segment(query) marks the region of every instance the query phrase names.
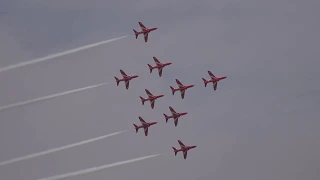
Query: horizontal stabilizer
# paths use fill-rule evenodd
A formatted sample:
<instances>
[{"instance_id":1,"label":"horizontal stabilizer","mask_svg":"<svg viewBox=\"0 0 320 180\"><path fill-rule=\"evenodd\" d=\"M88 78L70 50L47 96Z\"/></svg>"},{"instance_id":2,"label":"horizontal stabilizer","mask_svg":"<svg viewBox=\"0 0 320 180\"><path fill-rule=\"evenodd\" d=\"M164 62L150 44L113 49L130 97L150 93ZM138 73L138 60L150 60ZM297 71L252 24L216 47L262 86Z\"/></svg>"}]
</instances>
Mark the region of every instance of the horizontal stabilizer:
<instances>
[{"instance_id":1,"label":"horizontal stabilizer","mask_svg":"<svg viewBox=\"0 0 320 180\"><path fill-rule=\"evenodd\" d=\"M178 151L177 150L176 148L172 147L174 151L176 157Z\"/></svg>"},{"instance_id":2,"label":"horizontal stabilizer","mask_svg":"<svg viewBox=\"0 0 320 180\"><path fill-rule=\"evenodd\" d=\"M139 96L142 102L142 105L144 105L145 99L143 97Z\"/></svg>"},{"instance_id":3,"label":"horizontal stabilizer","mask_svg":"<svg viewBox=\"0 0 320 180\"><path fill-rule=\"evenodd\" d=\"M165 116L166 122L167 123L169 118L166 114L162 114Z\"/></svg>"},{"instance_id":4,"label":"horizontal stabilizer","mask_svg":"<svg viewBox=\"0 0 320 180\"><path fill-rule=\"evenodd\" d=\"M116 79L117 85L118 86L120 81L119 80L117 77L113 77Z\"/></svg>"},{"instance_id":5,"label":"horizontal stabilizer","mask_svg":"<svg viewBox=\"0 0 320 180\"><path fill-rule=\"evenodd\" d=\"M207 81L206 79L202 78L202 79L204 82L206 88L208 82Z\"/></svg>"},{"instance_id":6,"label":"horizontal stabilizer","mask_svg":"<svg viewBox=\"0 0 320 180\"><path fill-rule=\"evenodd\" d=\"M138 37L139 33L135 30L133 28L133 30L135 34L136 40Z\"/></svg>"},{"instance_id":7,"label":"horizontal stabilizer","mask_svg":"<svg viewBox=\"0 0 320 180\"><path fill-rule=\"evenodd\" d=\"M137 134L139 128L138 127L137 125L133 124L135 128Z\"/></svg>"},{"instance_id":8,"label":"horizontal stabilizer","mask_svg":"<svg viewBox=\"0 0 320 180\"><path fill-rule=\"evenodd\" d=\"M172 91L172 95L174 95L175 91L175 90L171 85L170 87Z\"/></svg>"}]
</instances>

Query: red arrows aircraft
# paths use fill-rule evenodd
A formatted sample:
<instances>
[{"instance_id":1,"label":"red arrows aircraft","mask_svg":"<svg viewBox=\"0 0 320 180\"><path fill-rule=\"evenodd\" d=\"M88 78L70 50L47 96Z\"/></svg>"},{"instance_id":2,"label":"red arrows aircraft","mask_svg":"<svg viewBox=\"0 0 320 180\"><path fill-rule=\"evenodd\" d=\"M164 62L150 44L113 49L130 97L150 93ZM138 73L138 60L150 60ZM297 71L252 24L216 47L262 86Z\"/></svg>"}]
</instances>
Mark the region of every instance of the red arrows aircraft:
<instances>
[{"instance_id":1,"label":"red arrows aircraft","mask_svg":"<svg viewBox=\"0 0 320 180\"><path fill-rule=\"evenodd\" d=\"M163 94L157 95L155 95L151 94L149 90L145 89L146 92L148 96L148 98L146 98L146 99L140 96L141 102L142 100L142 104L143 106L145 101L150 101L151 106L152 110L154 108L155 100L164 96Z\"/></svg>"},{"instance_id":2,"label":"red arrows aircraft","mask_svg":"<svg viewBox=\"0 0 320 180\"><path fill-rule=\"evenodd\" d=\"M121 73L123 77L122 79L118 79L117 77L113 77L116 79L117 85L118 86L121 81L125 81L125 85L127 90L129 87L129 82L130 80L138 77L138 75L132 75L134 76L127 75L124 71L120 69L120 73Z\"/></svg>"},{"instance_id":3,"label":"red arrows aircraft","mask_svg":"<svg viewBox=\"0 0 320 180\"><path fill-rule=\"evenodd\" d=\"M186 89L194 87L194 85L189 85L185 86L177 79L175 79L177 84L178 84L179 88L176 89L171 86L170 87L172 91L173 96L176 90L177 91L179 90L181 94L181 98L184 99L185 93L185 91Z\"/></svg>"},{"instance_id":4,"label":"red arrows aircraft","mask_svg":"<svg viewBox=\"0 0 320 180\"><path fill-rule=\"evenodd\" d=\"M155 57L153 57L154 61L156 64L157 65L153 67L149 64L147 64L150 70L150 73L152 73L152 70L156 68L158 69L159 77L163 76L162 75L163 66L164 67L172 64L171 62L163 63L162 63Z\"/></svg>"},{"instance_id":5,"label":"red arrows aircraft","mask_svg":"<svg viewBox=\"0 0 320 180\"><path fill-rule=\"evenodd\" d=\"M148 40L148 34L152 31L159 29L157 28L147 28L140 22L138 22L142 30L143 31L137 32L137 31L133 29L133 30L135 34L137 40L139 34L143 34L144 35L144 39L146 43Z\"/></svg>"},{"instance_id":6,"label":"red arrows aircraft","mask_svg":"<svg viewBox=\"0 0 320 180\"><path fill-rule=\"evenodd\" d=\"M169 108L172 114L173 115L169 116L165 114L164 115L166 120L166 124L170 118L173 118L174 119L174 123L176 127L178 125L178 121L179 117L184 115L188 114L187 112L177 113L170 105Z\"/></svg>"},{"instance_id":7,"label":"red arrows aircraft","mask_svg":"<svg viewBox=\"0 0 320 180\"><path fill-rule=\"evenodd\" d=\"M177 152L182 151L183 153L184 159L188 158L187 157L187 154L188 150L198 147L196 146L185 146L179 139L178 142L180 145L181 149L176 149L175 147L171 147L174 149L175 155L176 157L177 153Z\"/></svg>"},{"instance_id":8,"label":"red arrows aircraft","mask_svg":"<svg viewBox=\"0 0 320 180\"><path fill-rule=\"evenodd\" d=\"M214 92L217 88L218 81L222 80L228 77L225 76L219 77L214 76L213 73L212 74L209 70L208 73L209 74L211 78L210 80L205 80L207 79L202 78L204 82L206 88L207 84L208 83L212 82L213 84Z\"/></svg>"},{"instance_id":9,"label":"red arrows aircraft","mask_svg":"<svg viewBox=\"0 0 320 180\"><path fill-rule=\"evenodd\" d=\"M137 124L133 124L136 130L136 133L138 133L138 131L140 128L144 128L145 136L149 135L148 134L148 128L153 125L156 124L157 124L157 122L153 122L147 123L144 119L143 120L140 116L139 119L142 125L140 126L135 125Z\"/></svg>"}]
</instances>

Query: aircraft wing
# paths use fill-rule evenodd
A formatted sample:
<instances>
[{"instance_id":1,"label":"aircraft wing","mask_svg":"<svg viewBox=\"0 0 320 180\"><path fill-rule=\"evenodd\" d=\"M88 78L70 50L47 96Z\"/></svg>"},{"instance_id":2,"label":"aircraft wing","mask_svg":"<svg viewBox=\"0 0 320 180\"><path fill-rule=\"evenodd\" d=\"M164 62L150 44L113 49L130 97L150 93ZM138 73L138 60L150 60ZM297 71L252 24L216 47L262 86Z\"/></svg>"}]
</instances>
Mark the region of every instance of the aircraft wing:
<instances>
[{"instance_id":1,"label":"aircraft wing","mask_svg":"<svg viewBox=\"0 0 320 180\"><path fill-rule=\"evenodd\" d=\"M147 29L140 21L139 24L142 30L146 30Z\"/></svg>"},{"instance_id":2,"label":"aircraft wing","mask_svg":"<svg viewBox=\"0 0 320 180\"><path fill-rule=\"evenodd\" d=\"M176 117L175 119L174 117L174 123L176 127L178 124L178 117Z\"/></svg>"},{"instance_id":3,"label":"aircraft wing","mask_svg":"<svg viewBox=\"0 0 320 180\"><path fill-rule=\"evenodd\" d=\"M176 112L170 105L169 108L172 114L176 114Z\"/></svg>"},{"instance_id":4,"label":"aircraft wing","mask_svg":"<svg viewBox=\"0 0 320 180\"><path fill-rule=\"evenodd\" d=\"M163 66L162 68L161 66L158 70L159 75L161 78L162 74Z\"/></svg>"},{"instance_id":5,"label":"aircraft wing","mask_svg":"<svg viewBox=\"0 0 320 180\"><path fill-rule=\"evenodd\" d=\"M149 97L152 97L154 95L147 89L145 89L146 92Z\"/></svg>"},{"instance_id":6,"label":"aircraft wing","mask_svg":"<svg viewBox=\"0 0 320 180\"><path fill-rule=\"evenodd\" d=\"M123 77L126 77L127 75L124 71L120 69L120 73L121 73Z\"/></svg>"},{"instance_id":7,"label":"aircraft wing","mask_svg":"<svg viewBox=\"0 0 320 180\"><path fill-rule=\"evenodd\" d=\"M144 128L145 136L149 135L148 134L148 127L146 127Z\"/></svg>"},{"instance_id":8,"label":"aircraft wing","mask_svg":"<svg viewBox=\"0 0 320 180\"><path fill-rule=\"evenodd\" d=\"M181 93L181 98L184 99L185 94L185 90L184 89L180 91Z\"/></svg>"},{"instance_id":9,"label":"aircraft wing","mask_svg":"<svg viewBox=\"0 0 320 180\"><path fill-rule=\"evenodd\" d=\"M185 151L183 152L184 158L185 160L187 157L187 151Z\"/></svg>"},{"instance_id":10,"label":"aircraft wing","mask_svg":"<svg viewBox=\"0 0 320 180\"><path fill-rule=\"evenodd\" d=\"M180 88L181 87L184 85L177 79L176 78L176 82Z\"/></svg>"},{"instance_id":11,"label":"aircraft wing","mask_svg":"<svg viewBox=\"0 0 320 180\"><path fill-rule=\"evenodd\" d=\"M144 39L146 43L148 40L148 33L144 33Z\"/></svg>"},{"instance_id":12,"label":"aircraft wing","mask_svg":"<svg viewBox=\"0 0 320 180\"><path fill-rule=\"evenodd\" d=\"M140 117L139 118L140 121L143 125L147 123Z\"/></svg>"},{"instance_id":13,"label":"aircraft wing","mask_svg":"<svg viewBox=\"0 0 320 180\"><path fill-rule=\"evenodd\" d=\"M209 76L210 74L211 79L212 79L216 78L212 72L210 71L208 71Z\"/></svg>"},{"instance_id":14,"label":"aircraft wing","mask_svg":"<svg viewBox=\"0 0 320 180\"><path fill-rule=\"evenodd\" d=\"M155 101L155 99L150 101L151 105L151 108L154 109Z\"/></svg>"},{"instance_id":15,"label":"aircraft wing","mask_svg":"<svg viewBox=\"0 0 320 180\"><path fill-rule=\"evenodd\" d=\"M180 144L181 148L184 148L185 146L179 139L178 142Z\"/></svg>"},{"instance_id":16,"label":"aircraft wing","mask_svg":"<svg viewBox=\"0 0 320 180\"><path fill-rule=\"evenodd\" d=\"M217 88L217 86L218 82L215 82L214 85L214 90L218 89Z\"/></svg>"},{"instance_id":17,"label":"aircraft wing","mask_svg":"<svg viewBox=\"0 0 320 180\"><path fill-rule=\"evenodd\" d=\"M125 82L126 89L130 88L129 87L129 82L131 81L128 80L126 81Z\"/></svg>"},{"instance_id":18,"label":"aircraft wing","mask_svg":"<svg viewBox=\"0 0 320 180\"><path fill-rule=\"evenodd\" d=\"M155 63L157 64L161 64L159 60L155 57L153 57Z\"/></svg>"}]
</instances>

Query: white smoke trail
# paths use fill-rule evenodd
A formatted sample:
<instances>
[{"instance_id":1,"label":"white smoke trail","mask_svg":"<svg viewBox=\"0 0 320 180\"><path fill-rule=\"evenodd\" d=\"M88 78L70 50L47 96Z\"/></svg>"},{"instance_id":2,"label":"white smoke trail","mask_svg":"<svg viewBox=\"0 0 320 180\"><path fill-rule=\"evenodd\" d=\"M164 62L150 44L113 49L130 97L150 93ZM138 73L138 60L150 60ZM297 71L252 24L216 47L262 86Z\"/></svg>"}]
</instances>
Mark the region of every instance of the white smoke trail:
<instances>
[{"instance_id":1,"label":"white smoke trail","mask_svg":"<svg viewBox=\"0 0 320 180\"><path fill-rule=\"evenodd\" d=\"M121 131L119 132L118 132L102 136L87 140L64 146L56 148L55 148L41 152L28 155L21 157L15 158L7 161L1 162L0 161L0 166L2 166L6 165L20 161L29 159L45 155L56 152L67 149L82 145L93 142L104 139L108 137L110 137L127 131Z\"/></svg>"},{"instance_id":2,"label":"white smoke trail","mask_svg":"<svg viewBox=\"0 0 320 180\"><path fill-rule=\"evenodd\" d=\"M72 90L64 92L51 95L34 99L21 102L15 103L13 104L0 107L0 111L3 111L8 109L17 107L33 103L50 99L57 97L58 97L75 93L86 90L102 86L108 83L102 83L100 84L94 85L82 88Z\"/></svg>"},{"instance_id":3,"label":"white smoke trail","mask_svg":"<svg viewBox=\"0 0 320 180\"><path fill-rule=\"evenodd\" d=\"M118 40L129 36L123 36L121 37L112 39L96 43L84 46L66 51L50 55L48 55L48 56L36 59L25 62L23 62L5 67L1 68L0 67L0 72L2 72L17 68L33 64L49 60L55 58L78 52L84 50L95 47L101 45Z\"/></svg>"},{"instance_id":4,"label":"white smoke trail","mask_svg":"<svg viewBox=\"0 0 320 180\"><path fill-rule=\"evenodd\" d=\"M106 165L98 166L99 167L94 167L78 171L64 174L54 176L46 178L40 179L37 180L57 180L61 179L68 178L72 177L86 174L103 170L109 168L126 164L147 159L161 155L162 154L156 154L154 155L146 156L129 160L123 161L118 162Z\"/></svg>"}]
</instances>

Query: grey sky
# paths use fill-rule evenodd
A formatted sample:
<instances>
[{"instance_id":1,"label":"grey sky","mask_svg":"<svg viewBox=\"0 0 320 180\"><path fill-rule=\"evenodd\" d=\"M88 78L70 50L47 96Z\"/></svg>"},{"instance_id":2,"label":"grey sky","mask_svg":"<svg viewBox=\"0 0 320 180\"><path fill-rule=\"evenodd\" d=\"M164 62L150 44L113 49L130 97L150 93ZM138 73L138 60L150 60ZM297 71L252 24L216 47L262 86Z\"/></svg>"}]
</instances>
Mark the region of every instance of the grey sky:
<instances>
[{"instance_id":1,"label":"grey sky","mask_svg":"<svg viewBox=\"0 0 320 180\"><path fill-rule=\"evenodd\" d=\"M0 106L104 82L110 83L103 87L0 113L0 161L45 150L123 130L128 132L97 142L47 156L21 162L0 168L0 180L32 180L152 154L166 153L159 157L71 179L82 180L89 179L94 180L107 179L118 180L129 179L133 180L146 179L160 180L165 179L266 180L274 179L289 180L318 180L320 167L319 114L320 105L319 62L320 1L316 0L271 0L267 1L239 0L196 1L186 0L165 1L147 0L113 0L109 1L93 0L28 0L1 0L0 8L0 63L2 67L85 45L129 34L130 37L99 47L53 60L1 73ZM171 122L166 125L163 113L169 113L168 105L179 111L189 111L188 115L180 119L178 128ZM141 37L134 39L132 29L138 29L138 20L149 27L156 26L158 30L150 34L148 44ZM175 86L175 77L185 84L194 83L195 87L186 91L186 99L182 100L178 94L172 97L169 86ZM164 68L163 77L159 78L157 73L150 74L146 64L153 63L152 56L156 56L161 62L172 61L172 65ZM113 76L120 76L119 68L130 74L138 74L140 78L132 80L130 89L126 91L122 83L117 87ZM149 121L159 121L157 125L150 128L148 137L134 131L132 124L139 123L138 115ZM208 69L217 75L224 75L229 77L220 82L215 93L210 86L205 88L201 78L208 78ZM152 111L148 102L143 107L138 96L145 96L145 87L153 93L164 93L165 97L157 101ZM190 150L186 161L180 153L175 158L172 147L178 147L177 138L187 145L198 145L196 149Z\"/></svg>"}]
</instances>

